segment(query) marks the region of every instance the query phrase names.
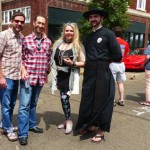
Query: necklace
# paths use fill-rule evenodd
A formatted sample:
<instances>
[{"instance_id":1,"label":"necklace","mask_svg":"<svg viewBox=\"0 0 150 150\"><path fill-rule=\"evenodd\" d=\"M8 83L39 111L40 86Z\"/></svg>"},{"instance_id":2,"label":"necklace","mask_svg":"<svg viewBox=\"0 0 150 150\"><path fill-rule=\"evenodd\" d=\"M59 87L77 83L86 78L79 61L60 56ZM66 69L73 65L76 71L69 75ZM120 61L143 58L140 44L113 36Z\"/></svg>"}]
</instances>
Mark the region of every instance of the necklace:
<instances>
[{"instance_id":1,"label":"necklace","mask_svg":"<svg viewBox=\"0 0 150 150\"><path fill-rule=\"evenodd\" d=\"M68 53L65 54L65 52L71 48L70 45L70 43L67 43L66 42L62 43L62 44L59 48L58 58L59 62L59 65L62 65L63 63L63 59L68 57Z\"/></svg>"},{"instance_id":2,"label":"necklace","mask_svg":"<svg viewBox=\"0 0 150 150\"><path fill-rule=\"evenodd\" d=\"M65 37L64 42L65 43L69 44L72 43L72 38L71 40L67 40Z\"/></svg>"},{"instance_id":3,"label":"necklace","mask_svg":"<svg viewBox=\"0 0 150 150\"><path fill-rule=\"evenodd\" d=\"M59 65L62 65L63 63L63 59L68 58L68 53L65 54L66 51L60 50L59 49L58 57Z\"/></svg>"},{"instance_id":4,"label":"necklace","mask_svg":"<svg viewBox=\"0 0 150 150\"><path fill-rule=\"evenodd\" d=\"M62 65L63 63L64 56L65 50L59 50L58 57L59 65ZM67 56L66 55L66 57L67 57Z\"/></svg>"}]
</instances>

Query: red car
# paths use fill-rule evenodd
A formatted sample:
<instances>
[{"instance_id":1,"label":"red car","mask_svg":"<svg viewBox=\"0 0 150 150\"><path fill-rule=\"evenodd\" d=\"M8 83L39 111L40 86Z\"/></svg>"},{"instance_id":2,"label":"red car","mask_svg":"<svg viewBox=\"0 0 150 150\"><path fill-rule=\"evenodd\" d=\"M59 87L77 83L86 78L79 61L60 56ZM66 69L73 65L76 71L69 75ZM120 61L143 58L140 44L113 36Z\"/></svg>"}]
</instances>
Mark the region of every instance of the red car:
<instances>
[{"instance_id":1,"label":"red car","mask_svg":"<svg viewBox=\"0 0 150 150\"><path fill-rule=\"evenodd\" d=\"M131 70L144 70L145 58L144 51L145 53L146 48L136 48L129 56L128 55L124 61L126 69Z\"/></svg>"}]
</instances>

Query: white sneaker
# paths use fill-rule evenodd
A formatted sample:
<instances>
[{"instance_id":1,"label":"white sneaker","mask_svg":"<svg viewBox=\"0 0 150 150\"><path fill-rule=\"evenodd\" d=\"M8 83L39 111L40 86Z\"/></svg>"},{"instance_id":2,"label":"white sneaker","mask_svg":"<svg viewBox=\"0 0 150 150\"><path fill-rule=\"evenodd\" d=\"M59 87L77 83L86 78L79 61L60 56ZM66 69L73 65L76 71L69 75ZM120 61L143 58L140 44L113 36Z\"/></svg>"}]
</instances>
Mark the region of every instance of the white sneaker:
<instances>
[{"instance_id":1,"label":"white sneaker","mask_svg":"<svg viewBox=\"0 0 150 150\"><path fill-rule=\"evenodd\" d=\"M66 127L65 134L68 134L72 132L73 126L73 122L71 120L67 120L69 121L66 121Z\"/></svg>"},{"instance_id":2,"label":"white sneaker","mask_svg":"<svg viewBox=\"0 0 150 150\"><path fill-rule=\"evenodd\" d=\"M56 128L61 129L65 129L66 125L65 121L64 123L63 123L57 126L59 127Z\"/></svg>"},{"instance_id":3,"label":"white sneaker","mask_svg":"<svg viewBox=\"0 0 150 150\"><path fill-rule=\"evenodd\" d=\"M116 106L116 101L114 99L114 106Z\"/></svg>"},{"instance_id":4,"label":"white sneaker","mask_svg":"<svg viewBox=\"0 0 150 150\"><path fill-rule=\"evenodd\" d=\"M12 127L13 132L17 132L18 131L18 127ZM3 134L5 133L4 129L0 127L0 133Z\"/></svg>"},{"instance_id":5,"label":"white sneaker","mask_svg":"<svg viewBox=\"0 0 150 150\"><path fill-rule=\"evenodd\" d=\"M118 103L118 105L123 106L124 106L124 100L119 100Z\"/></svg>"}]
</instances>

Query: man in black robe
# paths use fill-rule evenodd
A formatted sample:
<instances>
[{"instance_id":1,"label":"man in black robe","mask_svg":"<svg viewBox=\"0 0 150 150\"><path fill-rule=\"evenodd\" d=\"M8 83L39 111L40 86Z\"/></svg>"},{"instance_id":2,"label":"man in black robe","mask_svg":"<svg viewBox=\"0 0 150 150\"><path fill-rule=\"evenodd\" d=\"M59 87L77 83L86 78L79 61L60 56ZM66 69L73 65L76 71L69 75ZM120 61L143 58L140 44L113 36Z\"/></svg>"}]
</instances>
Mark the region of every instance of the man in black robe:
<instances>
[{"instance_id":1,"label":"man in black robe","mask_svg":"<svg viewBox=\"0 0 150 150\"><path fill-rule=\"evenodd\" d=\"M102 21L107 17L107 13L105 11L98 9L93 9L88 11L83 14L84 18L88 19L93 29L91 33L84 39L83 44L85 48L86 54L86 62L84 70L84 77L82 89L82 95L79 112L79 115L76 127L75 128L76 133L84 134L85 133L95 131L94 127L98 127L96 134L92 139L93 142L99 142L104 139L104 132L110 132L110 127L113 109L113 105L115 92L115 85L113 77L111 72L109 68L109 64L111 61L116 62L120 62L122 58L121 50L119 45L113 32L107 29L102 26Z\"/></svg>"}]
</instances>

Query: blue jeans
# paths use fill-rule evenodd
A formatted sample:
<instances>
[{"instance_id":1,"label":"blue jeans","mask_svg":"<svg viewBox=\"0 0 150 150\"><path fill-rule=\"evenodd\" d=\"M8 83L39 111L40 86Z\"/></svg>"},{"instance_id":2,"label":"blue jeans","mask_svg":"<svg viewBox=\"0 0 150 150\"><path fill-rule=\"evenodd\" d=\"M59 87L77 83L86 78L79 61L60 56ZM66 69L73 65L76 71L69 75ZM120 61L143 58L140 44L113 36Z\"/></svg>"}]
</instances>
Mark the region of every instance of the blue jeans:
<instances>
[{"instance_id":1,"label":"blue jeans","mask_svg":"<svg viewBox=\"0 0 150 150\"><path fill-rule=\"evenodd\" d=\"M12 125L12 119L14 107L15 106L18 92L18 86L19 80L14 80L6 78L7 86L6 88L0 89L0 94L1 98L0 98L2 102L1 104L2 114L2 125L4 129L4 131L8 133L13 132Z\"/></svg>"},{"instance_id":2,"label":"blue jeans","mask_svg":"<svg viewBox=\"0 0 150 150\"><path fill-rule=\"evenodd\" d=\"M25 86L25 82L21 80L20 83L20 101L18 113L18 136L19 138L23 137L27 137L28 135L28 131L31 127L32 128L36 127L36 108L38 100L38 98L42 88L43 87L39 85L39 83L35 86L30 85L29 88L26 88Z\"/></svg>"}]
</instances>

